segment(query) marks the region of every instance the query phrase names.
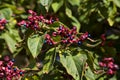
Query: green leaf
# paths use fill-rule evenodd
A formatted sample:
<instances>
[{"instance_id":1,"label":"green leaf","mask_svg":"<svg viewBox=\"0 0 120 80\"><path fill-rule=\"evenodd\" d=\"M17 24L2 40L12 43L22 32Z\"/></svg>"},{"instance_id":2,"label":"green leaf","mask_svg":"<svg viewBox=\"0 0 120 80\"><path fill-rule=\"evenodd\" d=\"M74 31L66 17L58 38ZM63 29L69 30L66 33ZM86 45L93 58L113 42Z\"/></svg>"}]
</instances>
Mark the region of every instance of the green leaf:
<instances>
[{"instance_id":1,"label":"green leaf","mask_svg":"<svg viewBox=\"0 0 120 80\"><path fill-rule=\"evenodd\" d=\"M116 6L120 8L120 0L112 0Z\"/></svg>"},{"instance_id":2,"label":"green leaf","mask_svg":"<svg viewBox=\"0 0 120 80\"><path fill-rule=\"evenodd\" d=\"M81 0L68 0L69 3L73 6L77 5L78 7L80 4Z\"/></svg>"},{"instance_id":3,"label":"green leaf","mask_svg":"<svg viewBox=\"0 0 120 80\"><path fill-rule=\"evenodd\" d=\"M108 15L109 15L108 19L107 19L110 26L114 26L113 25L115 21L114 18L117 12L117 8L114 4L113 6L109 6L108 11Z\"/></svg>"},{"instance_id":4,"label":"green leaf","mask_svg":"<svg viewBox=\"0 0 120 80\"><path fill-rule=\"evenodd\" d=\"M43 73L49 73L49 71L53 68L53 64L55 59L55 48L52 48L46 52L44 62L43 61L44 64L43 69Z\"/></svg>"},{"instance_id":5,"label":"green leaf","mask_svg":"<svg viewBox=\"0 0 120 80\"><path fill-rule=\"evenodd\" d=\"M11 53L14 53L16 51L16 47L15 46L17 43L15 39L8 33L5 33L2 35L6 42Z\"/></svg>"},{"instance_id":6,"label":"green leaf","mask_svg":"<svg viewBox=\"0 0 120 80\"><path fill-rule=\"evenodd\" d=\"M58 1L60 2L56 2L52 3L52 7L54 12L56 13L60 8L63 4L64 1L62 0Z\"/></svg>"},{"instance_id":7,"label":"green leaf","mask_svg":"<svg viewBox=\"0 0 120 80\"><path fill-rule=\"evenodd\" d=\"M47 11L48 11L51 4L53 0L40 0L40 4L41 3L43 7L44 5Z\"/></svg>"},{"instance_id":8,"label":"green leaf","mask_svg":"<svg viewBox=\"0 0 120 80\"><path fill-rule=\"evenodd\" d=\"M55 42L59 42L61 39L62 38L58 35L59 36L52 37L52 38Z\"/></svg>"},{"instance_id":9,"label":"green leaf","mask_svg":"<svg viewBox=\"0 0 120 80\"><path fill-rule=\"evenodd\" d=\"M95 80L95 76L93 72L92 72L90 68L89 67L85 73L85 76L87 80Z\"/></svg>"},{"instance_id":10,"label":"green leaf","mask_svg":"<svg viewBox=\"0 0 120 80\"><path fill-rule=\"evenodd\" d=\"M94 65L94 60L93 53L90 51L86 50L86 54L88 58L87 61L88 64L91 70L94 71L94 67L93 63Z\"/></svg>"},{"instance_id":11,"label":"green leaf","mask_svg":"<svg viewBox=\"0 0 120 80\"><path fill-rule=\"evenodd\" d=\"M6 3L2 3L4 4L0 6L0 8L6 8L4 7L12 9L12 11L16 14L20 14L24 12L25 12L24 8L20 7L22 8L18 9L19 8L14 5Z\"/></svg>"},{"instance_id":12,"label":"green leaf","mask_svg":"<svg viewBox=\"0 0 120 80\"><path fill-rule=\"evenodd\" d=\"M34 75L30 76L26 76L23 78L22 76L22 80L40 80L39 77L40 76Z\"/></svg>"},{"instance_id":13,"label":"green leaf","mask_svg":"<svg viewBox=\"0 0 120 80\"><path fill-rule=\"evenodd\" d=\"M35 75L31 77L33 78L31 79L35 80L39 80L39 77L36 75Z\"/></svg>"},{"instance_id":14,"label":"green leaf","mask_svg":"<svg viewBox=\"0 0 120 80\"><path fill-rule=\"evenodd\" d=\"M21 40L18 30L14 29L11 29L9 26L8 30L9 28L9 33L7 34L11 34L11 37L14 37L12 38L18 42L22 41Z\"/></svg>"},{"instance_id":15,"label":"green leaf","mask_svg":"<svg viewBox=\"0 0 120 80\"><path fill-rule=\"evenodd\" d=\"M106 46L105 47L101 47L102 54L103 52L104 54L102 55L109 56L115 56L117 52L116 49L117 48Z\"/></svg>"},{"instance_id":16,"label":"green leaf","mask_svg":"<svg viewBox=\"0 0 120 80\"><path fill-rule=\"evenodd\" d=\"M74 56L73 57L74 61L76 66L81 80L82 80L83 75L84 75L85 68L84 64L85 65L87 58L87 57L83 52L79 52L81 53Z\"/></svg>"},{"instance_id":17,"label":"green leaf","mask_svg":"<svg viewBox=\"0 0 120 80\"><path fill-rule=\"evenodd\" d=\"M65 8L66 12L66 14L69 18L73 20L72 25L77 27L77 31L78 33L80 29L80 25L81 26L79 21L72 15L72 11L68 8L66 6L66 10Z\"/></svg>"},{"instance_id":18,"label":"green leaf","mask_svg":"<svg viewBox=\"0 0 120 80\"><path fill-rule=\"evenodd\" d=\"M80 78L82 75L83 68L87 58L85 54L79 54L72 56L68 50L67 52L60 54L60 61L63 66L64 66L67 71L67 73L71 75L75 80L83 80Z\"/></svg>"},{"instance_id":19,"label":"green leaf","mask_svg":"<svg viewBox=\"0 0 120 80\"><path fill-rule=\"evenodd\" d=\"M49 25L50 27L51 29L51 27L55 29L55 31L57 27L58 28L59 27L61 23L59 21L55 21L54 23Z\"/></svg>"},{"instance_id":20,"label":"green leaf","mask_svg":"<svg viewBox=\"0 0 120 80\"><path fill-rule=\"evenodd\" d=\"M110 39L114 40L119 39L119 36L118 36L114 34L111 35L106 37L108 38L106 39Z\"/></svg>"},{"instance_id":21,"label":"green leaf","mask_svg":"<svg viewBox=\"0 0 120 80\"><path fill-rule=\"evenodd\" d=\"M11 18L12 14L13 14L11 9L9 8L5 8L1 10L0 9L0 14L2 15L0 15L2 18L6 18L8 20Z\"/></svg>"},{"instance_id":22,"label":"green leaf","mask_svg":"<svg viewBox=\"0 0 120 80\"><path fill-rule=\"evenodd\" d=\"M108 80L117 80L117 76L115 75Z\"/></svg>"},{"instance_id":23,"label":"green leaf","mask_svg":"<svg viewBox=\"0 0 120 80\"><path fill-rule=\"evenodd\" d=\"M44 35L41 36L37 34L35 34L33 35L28 38L27 44L29 49L31 53L34 58L37 57L41 50L42 46L44 42Z\"/></svg>"},{"instance_id":24,"label":"green leaf","mask_svg":"<svg viewBox=\"0 0 120 80\"><path fill-rule=\"evenodd\" d=\"M113 26L114 22L115 21L111 18L108 18L107 20L110 26Z\"/></svg>"}]
</instances>

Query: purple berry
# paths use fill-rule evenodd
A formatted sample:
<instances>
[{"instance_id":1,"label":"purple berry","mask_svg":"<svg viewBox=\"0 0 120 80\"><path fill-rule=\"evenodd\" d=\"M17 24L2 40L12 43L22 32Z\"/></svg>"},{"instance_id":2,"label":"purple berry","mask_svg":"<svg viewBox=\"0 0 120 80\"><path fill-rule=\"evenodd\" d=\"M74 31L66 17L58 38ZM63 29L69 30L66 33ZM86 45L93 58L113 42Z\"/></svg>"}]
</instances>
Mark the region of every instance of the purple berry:
<instances>
[{"instance_id":1,"label":"purple berry","mask_svg":"<svg viewBox=\"0 0 120 80\"><path fill-rule=\"evenodd\" d=\"M81 45L83 43L80 41L78 41L78 45Z\"/></svg>"},{"instance_id":2,"label":"purple berry","mask_svg":"<svg viewBox=\"0 0 120 80\"><path fill-rule=\"evenodd\" d=\"M48 44L53 45L53 43L51 42Z\"/></svg>"},{"instance_id":3,"label":"purple berry","mask_svg":"<svg viewBox=\"0 0 120 80\"><path fill-rule=\"evenodd\" d=\"M24 73L20 71L19 74L22 75Z\"/></svg>"},{"instance_id":4,"label":"purple berry","mask_svg":"<svg viewBox=\"0 0 120 80\"><path fill-rule=\"evenodd\" d=\"M11 59L12 62L15 62L15 59Z\"/></svg>"},{"instance_id":5,"label":"purple berry","mask_svg":"<svg viewBox=\"0 0 120 80\"><path fill-rule=\"evenodd\" d=\"M51 22L53 23L55 20L52 19Z\"/></svg>"},{"instance_id":6,"label":"purple berry","mask_svg":"<svg viewBox=\"0 0 120 80\"><path fill-rule=\"evenodd\" d=\"M88 34L88 37L91 37L91 34Z\"/></svg>"},{"instance_id":7,"label":"purple berry","mask_svg":"<svg viewBox=\"0 0 120 80\"><path fill-rule=\"evenodd\" d=\"M17 69L15 68L12 70L17 71Z\"/></svg>"},{"instance_id":8,"label":"purple berry","mask_svg":"<svg viewBox=\"0 0 120 80\"><path fill-rule=\"evenodd\" d=\"M60 61L60 56L58 54L56 57L56 61Z\"/></svg>"}]
</instances>

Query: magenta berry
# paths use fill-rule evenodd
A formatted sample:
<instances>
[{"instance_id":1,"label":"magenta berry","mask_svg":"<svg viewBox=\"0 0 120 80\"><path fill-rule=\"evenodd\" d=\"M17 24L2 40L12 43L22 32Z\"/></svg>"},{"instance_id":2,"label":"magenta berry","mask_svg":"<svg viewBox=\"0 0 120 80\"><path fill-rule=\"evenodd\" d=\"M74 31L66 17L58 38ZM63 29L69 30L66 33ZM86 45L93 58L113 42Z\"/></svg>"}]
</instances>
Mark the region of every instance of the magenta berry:
<instances>
[{"instance_id":1,"label":"magenta berry","mask_svg":"<svg viewBox=\"0 0 120 80\"><path fill-rule=\"evenodd\" d=\"M102 67L106 67L106 64L102 62L99 62L99 66Z\"/></svg>"},{"instance_id":2,"label":"magenta berry","mask_svg":"<svg viewBox=\"0 0 120 80\"><path fill-rule=\"evenodd\" d=\"M77 32L76 30L78 29L74 26L72 29L69 29L65 27L62 25L60 25L58 29L56 29L58 30L54 32L53 31L52 36L56 37L54 36L60 36L61 37L61 41L60 42L67 44L75 44L73 43L77 44L76 43L79 45L81 45L83 41L87 39L90 35L88 32L83 33L78 39ZM46 36L46 38L47 38L47 37Z\"/></svg>"},{"instance_id":3,"label":"magenta berry","mask_svg":"<svg viewBox=\"0 0 120 80\"><path fill-rule=\"evenodd\" d=\"M108 75L112 75L115 74L115 71L111 70L113 69L108 69L108 71L106 72Z\"/></svg>"},{"instance_id":4,"label":"magenta berry","mask_svg":"<svg viewBox=\"0 0 120 80\"><path fill-rule=\"evenodd\" d=\"M89 34L87 33L89 32L86 32L80 36L79 38L82 42L83 41L87 39Z\"/></svg>"},{"instance_id":5,"label":"magenta berry","mask_svg":"<svg viewBox=\"0 0 120 80\"><path fill-rule=\"evenodd\" d=\"M74 25L73 30L75 30L76 32L77 29Z\"/></svg>"},{"instance_id":6,"label":"magenta berry","mask_svg":"<svg viewBox=\"0 0 120 80\"><path fill-rule=\"evenodd\" d=\"M103 62L114 62L114 59L110 57L111 58L105 58L104 57Z\"/></svg>"},{"instance_id":7,"label":"magenta berry","mask_svg":"<svg viewBox=\"0 0 120 80\"><path fill-rule=\"evenodd\" d=\"M4 78L7 80L12 80L14 78L16 80L18 80L20 77L21 73L25 72L21 70L20 70L16 67L14 67L14 62L10 60L11 59L7 56L5 56L4 59L4 61L0 61L0 77L1 79ZM23 74L22 73L22 75L23 75Z\"/></svg>"},{"instance_id":8,"label":"magenta berry","mask_svg":"<svg viewBox=\"0 0 120 80\"><path fill-rule=\"evenodd\" d=\"M120 69L119 68L118 65L114 64L114 65L113 69L116 70Z\"/></svg>"},{"instance_id":9,"label":"magenta berry","mask_svg":"<svg viewBox=\"0 0 120 80\"><path fill-rule=\"evenodd\" d=\"M8 66L8 69L11 69L11 66Z\"/></svg>"},{"instance_id":10,"label":"magenta berry","mask_svg":"<svg viewBox=\"0 0 120 80\"><path fill-rule=\"evenodd\" d=\"M57 32L53 32L52 35L53 36L57 36Z\"/></svg>"},{"instance_id":11,"label":"magenta berry","mask_svg":"<svg viewBox=\"0 0 120 80\"><path fill-rule=\"evenodd\" d=\"M102 34L101 37L102 42L101 45L103 46L105 44L106 38L105 34Z\"/></svg>"},{"instance_id":12,"label":"magenta berry","mask_svg":"<svg viewBox=\"0 0 120 80\"><path fill-rule=\"evenodd\" d=\"M4 59L4 61L9 61L10 60L9 56L5 56Z\"/></svg>"},{"instance_id":13,"label":"magenta berry","mask_svg":"<svg viewBox=\"0 0 120 80\"><path fill-rule=\"evenodd\" d=\"M46 34L45 38L45 42L43 43L46 43L50 45L53 45L57 43L55 42L54 42L52 38L51 38L49 34Z\"/></svg>"},{"instance_id":14,"label":"magenta berry","mask_svg":"<svg viewBox=\"0 0 120 80\"><path fill-rule=\"evenodd\" d=\"M75 26L71 29L67 28L63 25L60 25L58 29L56 29L58 30L54 32L53 31L52 36L56 37L54 36L60 36L61 37L61 41L58 41L63 43L67 44L66 43L68 44L71 43L69 44L78 43L78 45L82 45L80 44L90 36L88 32L84 33L78 38L77 33L77 28ZM48 25L53 23L53 22L58 20L58 19L53 17L49 15L44 16L42 15L39 16L36 14L37 13L31 10L27 11L32 15L28 16L28 18L25 22L24 20L18 23L19 26L27 26L25 27L30 28L34 30L39 30L40 29L39 22L40 22L44 23ZM44 43L46 43L50 45L53 45L57 43L58 42L54 42L54 41L49 34L46 34Z\"/></svg>"},{"instance_id":15,"label":"magenta berry","mask_svg":"<svg viewBox=\"0 0 120 80\"><path fill-rule=\"evenodd\" d=\"M31 10L28 10L28 14L29 12L30 16L29 15L26 21L24 21L24 20L18 23L19 26L24 26L28 28L31 28L33 30L39 30L41 26L38 24L41 22L45 24L53 24L55 20L56 22L57 20L57 18L53 19L52 15L50 18L48 18L42 15L37 15L37 13Z\"/></svg>"},{"instance_id":16,"label":"magenta berry","mask_svg":"<svg viewBox=\"0 0 120 80\"><path fill-rule=\"evenodd\" d=\"M3 30L5 27L6 22L7 24L7 20L3 18L4 19L0 19L0 30Z\"/></svg>"},{"instance_id":17,"label":"magenta berry","mask_svg":"<svg viewBox=\"0 0 120 80\"><path fill-rule=\"evenodd\" d=\"M102 68L106 68L106 74L110 75L114 75L119 68L118 69L118 65L114 64L114 62L113 58L109 57L111 58L104 58L100 63L99 61L99 66Z\"/></svg>"},{"instance_id":18,"label":"magenta berry","mask_svg":"<svg viewBox=\"0 0 120 80\"><path fill-rule=\"evenodd\" d=\"M37 15L36 12L32 11L33 10L28 10L28 14L29 12L32 16L36 16Z\"/></svg>"}]
</instances>

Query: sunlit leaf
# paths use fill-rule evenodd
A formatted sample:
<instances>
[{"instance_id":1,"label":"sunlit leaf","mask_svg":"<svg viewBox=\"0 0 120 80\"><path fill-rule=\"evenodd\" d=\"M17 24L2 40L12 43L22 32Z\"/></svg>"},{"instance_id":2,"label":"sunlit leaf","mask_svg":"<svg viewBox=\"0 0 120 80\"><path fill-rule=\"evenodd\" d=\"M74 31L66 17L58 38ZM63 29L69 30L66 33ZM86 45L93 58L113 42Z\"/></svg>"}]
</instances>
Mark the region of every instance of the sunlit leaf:
<instances>
[{"instance_id":1,"label":"sunlit leaf","mask_svg":"<svg viewBox=\"0 0 120 80\"><path fill-rule=\"evenodd\" d=\"M115 22L114 18L116 13L117 13L117 8L114 4L113 6L109 6L108 11L108 17L109 15L108 19L107 19L110 26L114 26L113 25Z\"/></svg>"},{"instance_id":2,"label":"sunlit leaf","mask_svg":"<svg viewBox=\"0 0 120 80\"><path fill-rule=\"evenodd\" d=\"M82 0L68 0L69 3L74 6L76 5L79 6L80 5L80 1Z\"/></svg>"},{"instance_id":3,"label":"sunlit leaf","mask_svg":"<svg viewBox=\"0 0 120 80\"><path fill-rule=\"evenodd\" d=\"M6 8L4 7L9 8L16 14L20 14L26 11L23 10L25 9L21 7L19 8L18 8L14 5L6 3L4 3L4 4L0 6L0 8Z\"/></svg>"},{"instance_id":4,"label":"sunlit leaf","mask_svg":"<svg viewBox=\"0 0 120 80\"><path fill-rule=\"evenodd\" d=\"M61 54L60 55L60 61L67 71L69 75L70 74L75 80L83 80L81 78L84 65L86 61L86 59L87 59L85 54L80 54L73 56L71 55L69 51L65 52Z\"/></svg>"},{"instance_id":5,"label":"sunlit leaf","mask_svg":"<svg viewBox=\"0 0 120 80\"><path fill-rule=\"evenodd\" d=\"M51 4L53 0L39 0L42 5L45 6L46 10L48 11Z\"/></svg>"},{"instance_id":6,"label":"sunlit leaf","mask_svg":"<svg viewBox=\"0 0 120 80\"><path fill-rule=\"evenodd\" d=\"M108 35L107 39L111 39L116 40L114 39L119 39L119 36L113 34L109 36Z\"/></svg>"},{"instance_id":7,"label":"sunlit leaf","mask_svg":"<svg viewBox=\"0 0 120 80\"><path fill-rule=\"evenodd\" d=\"M44 65L43 69L43 73L49 73L49 71L53 68L53 64L55 59L55 48L53 48L51 49L46 52L44 62L43 60Z\"/></svg>"},{"instance_id":8,"label":"sunlit leaf","mask_svg":"<svg viewBox=\"0 0 120 80\"><path fill-rule=\"evenodd\" d=\"M72 15L72 11L68 8L66 6L66 10L65 8L66 12L66 14L69 18L73 20L72 25L77 27L77 32L79 32L81 26L79 21Z\"/></svg>"},{"instance_id":9,"label":"sunlit leaf","mask_svg":"<svg viewBox=\"0 0 120 80\"><path fill-rule=\"evenodd\" d=\"M44 35L40 36L39 34L34 34L36 35L33 35L28 38L27 44L29 49L31 53L34 58L37 57L41 50L42 46L44 42Z\"/></svg>"},{"instance_id":10,"label":"sunlit leaf","mask_svg":"<svg viewBox=\"0 0 120 80\"><path fill-rule=\"evenodd\" d=\"M85 76L87 80L95 80L95 77L93 72L92 72L90 68L89 67L85 73Z\"/></svg>"},{"instance_id":11,"label":"sunlit leaf","mask_svg":"<svg viewBox=\"0 0 120 80\"><path fill-rule=\"evenodd\" d=\"M62 0L58 1L60 2L56 2L52 3L52 7L55 13L58 11L63 4L64 1Z\"/></svg>"},{"instance_id":12,"label":"sunlit leaf","mask_svg":"<svg viewBox=\"0 0 120 80\"><path fill-rule=\"evenodd\" d=\"M117 6L118 7L120 8L120 0L112 0Z\"/></svg>"},{"instance_id":13,"label":"sunlit leaf","mask_svg":"<svg viewBox=\"0 0 120 80\"><path fill-rule=\"evenodd\" d=\"M2 35L6 42L10 51L12 52L10 53L14 53L16 50L16 46L15 46L17 43L15 39L8 33L6 33Z\"/></svg>"},{"instance_id":14,"label":"sunlit leaf","mask_svg":"<svg viewBox=\"0 0 120 80\"><path fill-rule=\"evenodd\" d=\"M110 18L107 19L110 26L113 26L114 22L115 21Z\"/></svg>"},{"instance_id":15,"label":"sunlit leaf","mask_svg":"<svg viewBox=\"0 0 120 80\"><path fill-rule=\"evenodd\" d=\"M94 71L94 64L93 66L94 62L93 52L86 50L86 54L88 58L87 61L88 64L91 70Z\"/></svg>"},{"instance_id":16,"label":"sunlit leaf","mask_svg":"<svg viewBox=\"0 0 120 80\"><path fill-rule=\"evenodd\" d=\"M8 21L12 15L13 14L11 9L9 8L5 8L1 10L0 11L0 15L1 13L0 17L2 14L2 17L6 18Z\"/></svg>"}]
</instances>

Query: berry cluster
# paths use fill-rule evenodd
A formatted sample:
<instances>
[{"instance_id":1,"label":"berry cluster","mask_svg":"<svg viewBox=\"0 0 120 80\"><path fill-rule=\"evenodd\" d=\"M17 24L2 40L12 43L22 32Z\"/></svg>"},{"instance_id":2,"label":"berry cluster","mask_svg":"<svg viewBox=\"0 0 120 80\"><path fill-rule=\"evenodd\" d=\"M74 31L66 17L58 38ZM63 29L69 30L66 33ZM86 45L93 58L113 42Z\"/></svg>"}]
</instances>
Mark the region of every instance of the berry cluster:
<instances>
[{"instance_id":1,"label":"berry cluster","mask_svg":"<svg viewBox=\"0 0 120 80\"><path fill-rule=\"evenodd\" d=\"M17 80L21 77L19 76L22 76L24 71L23 70L19 70L18 68L14 66L14 59L10 60L11 59L7 56L5 56L4 59L4 61L0 61L0 79L5 79L6 77L6 80L12 80L13 79Z\"/></svg>"},{"instance_id":2,"label":"berry cluster","mask_svg":"<svg viewBox=\"0 0 120 80\"><path fill-rule=\"evenodd\" d=\"M45 37L45 42L43 43L46 43L50 45L53 45L57 43L55 42L54 42L52 38L51 38L49 34L46 34Z\"/></svg>"},{"instance_id":3,"label":"berry cluster","mask_svg":"<svg viewBox=\"0 0 120 80\"><path fill-rule=\"evenodd\" d=\"M72 27L74 28L70 30L69 29L64 27L65 26L60 26L59 29L58 28L56 32L53 32L52 36L57 36L57 35L61 36L61 42L66 43L73 43L77 40L74 39L76 34L77 34L76 29L76 27Z\"/></svg>"},{"instance_id":4,"label":"berry cluster","mask_svg":"<svg viewBox=\"0 0 120 80\"><path fill-rule=\"evenodd\" d=\"M102 34L101 37L102 42L101 45L103 46L105 43L106 39L106 35L104 34Z\"/></svg>"},{"instance_id":5,"label":"berry cluster","mask_svg":"<svg viewBox=\"0 0 120 80\"><path fill-rule=\"evenodd\" d=\"M23 20L17 24L20 26L24 26L28 28L30 28L34 30L37 30L35 29L39 30L40 28L39 23L40 25L40 22L47 24L52 24L53 22L58 20L58 19L51 16L50 17L41 15L38 16L37 13L31 10L28 10L28 12L30 15L29 17L28 15L27 21Z\"/></svg>"},{"instance_id":6,"label":"berry cluster","mask_svg":"<svg viewBox=\"0 0 120 80\"><path fill-rule=\"evenodd\" d=\"M80 36L80 37L77 36L77 32L76 29L77 31L76 27L74 27L71 29L69 29L65 27L63 25L61 26L57 29L58 30L54 32L53 31L52 36L56 37L54 36L60 36L61 37L61 41L60 42L67 44L71 43L69 44L76 43L79 45L81 45L84 40L85 40L90 36L88 32L86 32L81 35ZM50 38L50 35L47 34L46 41L45 39L46 43L51 44L57 43L58 42L54 42L53 39Z\"/></svg>"},{"instance_id":7,"label":"berry cluster","mask_svg":"<svg viewBox=\"0 0 120 80\"><path fill-rule=\"evenodd\" d=\"M4 19L0 19L0 30L3 30L5 27L6 22L7 24L7 20L3 18Z\"/></svg>"},{"instance_id":8,"label":"berry cluster","mask_svg":"<svg viewBox=\"0 0 120 80\"><path fill-rule=\"evenodd\" d=\"M118 66L119 65L114 64L114 62L113 58L105 58L100 62L99 63L100 67L104 68L105 70L106 68L106 72L108 75L112 75L115 74L118 69L119 69Z\"/></svg>"}]
</instances>

